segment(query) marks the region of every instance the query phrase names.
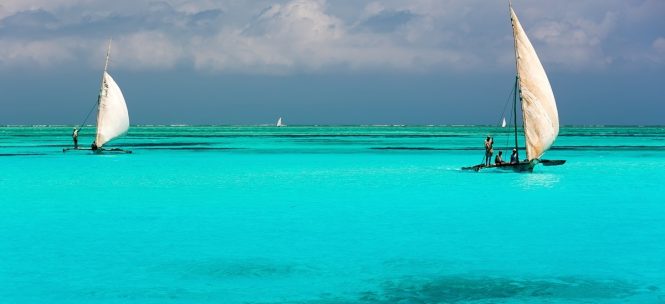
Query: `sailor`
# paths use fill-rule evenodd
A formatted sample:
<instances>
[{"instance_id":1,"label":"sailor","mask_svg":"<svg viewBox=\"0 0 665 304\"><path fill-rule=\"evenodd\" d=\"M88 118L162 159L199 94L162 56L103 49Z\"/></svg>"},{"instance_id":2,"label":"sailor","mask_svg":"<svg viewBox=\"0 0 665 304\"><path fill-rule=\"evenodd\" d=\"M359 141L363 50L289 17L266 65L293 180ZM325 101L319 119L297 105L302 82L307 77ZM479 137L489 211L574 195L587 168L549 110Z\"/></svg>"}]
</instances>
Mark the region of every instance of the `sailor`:
<instances>
[{"instance_id":1,"label":"sailor","mask_svg":"<svg viewBox=\"0 0 665 304\"><path fill-rule=\"evenodd\" d=\"M513 164L517 164L519 161L517 151L517 149L513 149L513 151L510 159L510 163Z\"/></svg>"},{"instance_id":2,"label":"sailor","mask_svg":"<svg viewBox=\"0 0 665 304\"><path fill-rule=\"evenodd\" d=\"M491 158L493 154L493 138L489 136L488 135L485 141L485 164L486 166L490 166L491 164Z\"/></svg>"},{"instance_id":3,"label":"sailor","mask_svg":"<svg viewBox=\"0 0 665 304\"><path fill-rule=\"evenodd\" d=\"M93 142L91 146L91 150L94 151L98 150L98 148L96 144L96 142Z\"/></svg>"},{"instance_id":4,"label":"sailor","mask_svg":"<svg viewBox=\"0 0 665 304\"><path fill-rule=\"evenodd\" d=\"M73 130L72 137L74 144L74 149L78 149L78 129L75 127Z\"/></svg>"},{"instance_id":5,"label":"sailor","mask_svg":"<svg viewBox=\"0 0 665 304\"><path fill-rule=\"evenodd\" d=\"M496 157L495 158L495 165L501 165L505 163L502 159L502 151L499 151Z\"/></svg>"}]
</instances>

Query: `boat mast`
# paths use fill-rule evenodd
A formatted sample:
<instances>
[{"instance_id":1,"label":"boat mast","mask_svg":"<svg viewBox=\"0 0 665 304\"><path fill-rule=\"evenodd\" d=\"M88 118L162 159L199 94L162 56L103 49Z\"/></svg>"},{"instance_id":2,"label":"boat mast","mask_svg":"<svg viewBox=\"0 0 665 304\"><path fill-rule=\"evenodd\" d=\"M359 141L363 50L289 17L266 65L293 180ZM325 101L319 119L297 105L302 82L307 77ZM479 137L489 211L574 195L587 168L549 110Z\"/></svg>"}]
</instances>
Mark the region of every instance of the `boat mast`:
<instances>
[{"instance_id":1,"label":"boat mast","mask_svg":"<svg viewBox=\"0 0 665 304\"><path fill-rule=\"evenodd\" d=\"M105 76L106 72L107 73L110 54L111 45L112 39L109 39L109 44L107 50L104 68L104 71L101 78L100 90L99 91L97 103L97 130L96 134L99 130L99 113L101 109L99 106L101 102L102 96L104 94L105 80L104 82ZM92 143L96 145L96 140Z\"/></svg>"},{"instance_id":2,"label":"boat mast","mask_svg":"<svg viewBox=\"0 0 665 304\"><path fill-rule=\"evenodd\" d=\"M83 122L78 126L77 130L80 131L83 127L87 121L90 115L94 110L96 108L98 108L98 112L99 112L99 108L98 107L100 102L104 87L104 74L102 74L102 77L100 87L100 91L99 91L97 103L91 108ZM111 38L109 41L109 45L107 51L104 72L106 72L108 68L108 64L110 52L111 42Z\"/></svg>"},{"instance_id":3,"label":"boat mast","mask_svg":"<svg viewBox=\"0 0 665 304\"><path fill-rule=\"evenodd\" d=\"M512 15L512 4L510 0L509 1L509 13L511 17L511 23L513 31L514 45L515 59L516 67L515 90L515 95L513 107L513 117L515 149L517 154L517 159L519 160L518 134L517 127L517 105L518 97L521 103L521 89L519 85L519 79L520 81L519 72L519 61L518 63L519 56L517 48L517 45L515 29L515 24Z\"/></svg>"},{"instance_id":4,"label":"boat mast","mask_svg":"<svg viewBox=\"0 0 665 304\"><path fill-rule=\"evenodd\" d=\"M107 50L105 64L104 68L104 72L107 72L109 59L110 55L110 52L112 39L110 39L109 42L108 48Z\"/></svg>"},{"instance_id":5,"label":"boat mast","mask_svg":"<svg viewBox=\"0 0 665 304\"><path fill-rule=\"evenodd\" d=\"M107 74L109 60L110 54L111 44L112 40L110 38L106 56L104 68L104 73L103 71L100 87L100 89L98 97L98 105L101 100L102 95L104 90L104 77L106 72Z\"/></svg>"}]
</instances>

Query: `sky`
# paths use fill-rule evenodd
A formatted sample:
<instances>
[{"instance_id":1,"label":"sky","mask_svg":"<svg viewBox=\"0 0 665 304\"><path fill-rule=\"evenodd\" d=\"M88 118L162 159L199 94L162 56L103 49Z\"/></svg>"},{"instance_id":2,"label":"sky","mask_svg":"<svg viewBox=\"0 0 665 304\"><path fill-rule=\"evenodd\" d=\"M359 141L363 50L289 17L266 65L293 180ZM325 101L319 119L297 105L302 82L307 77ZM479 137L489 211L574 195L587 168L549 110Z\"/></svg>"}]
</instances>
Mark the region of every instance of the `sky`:
<instances>
[{"instance_id":1,"label":"sky","mask_svg":"<svg viewBox=\"0 0 665 304\"><path fill-rule=\"evenodd\" d=\"M132 124L273 124L281 115L287 124L492 124L499 122L514 80L515 68L512 36L507 1L481 0L177 0L155 1L125 0L0 0L0 124L80 124L96 101L108 39L113 38L109 71L124 92ZM556 97L562 125L617 124L665 125L665 0L513 0L513 6L546 69Z\"/></svg>"}]
</instances>

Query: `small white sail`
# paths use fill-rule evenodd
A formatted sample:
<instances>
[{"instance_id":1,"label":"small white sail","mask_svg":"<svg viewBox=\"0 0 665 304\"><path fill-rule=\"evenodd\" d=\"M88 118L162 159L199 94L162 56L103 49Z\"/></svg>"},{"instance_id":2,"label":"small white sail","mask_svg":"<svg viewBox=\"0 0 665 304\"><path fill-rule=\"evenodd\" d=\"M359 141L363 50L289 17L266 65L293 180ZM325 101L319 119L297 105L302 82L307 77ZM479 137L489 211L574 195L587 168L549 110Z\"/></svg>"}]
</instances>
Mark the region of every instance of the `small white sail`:
<instances>
[{"instance_id":1,"label":"small white sail","mask_svg":"<svg viewBox=\"0 0 665 304\"><path fill-rule=\"evenodd\" d=\"M97 126L97 132L95 142L98 147L102 147L106 143L126 133L129 127L129 120L128 111L124 97L119 87L112 77L105 71L103 75L102 87L100 93L98 109Z\"/></svg>"},{"instance_id":2,"label":"small white sail","mask_svg":"<svg viewBox=\"0 0 665 304\"><path fill-rule=\"evenodd\" d=\"M507 124L505 117L502 119L502 122L501 127L504 128L508 125Z\"/></svg>"},{"instance_id":3,"label":"small white sail","mask_svg":"<svg viewBox=\"0 0 665 304\"><path fill-rule=\"evenodd\" d=\"M277 127L281 127L286 126L282 123L282 119L280 116L276 124Z\"/></svg>"},{"instance_id":4,"label":"small white sail","mask_svg":"<svg viewBox=\"0 0 665 304\"><path fill-rule=\"evenodd\" d=\"M557 109L552 89L545 71L532 45L520 23L514 11L511 6L511 16L513 23L519 80L526 142L527 155L529 160L540 158L546 150L548 150L555 140L559 131L559 122Z\"/></svg>"}]
</instances>

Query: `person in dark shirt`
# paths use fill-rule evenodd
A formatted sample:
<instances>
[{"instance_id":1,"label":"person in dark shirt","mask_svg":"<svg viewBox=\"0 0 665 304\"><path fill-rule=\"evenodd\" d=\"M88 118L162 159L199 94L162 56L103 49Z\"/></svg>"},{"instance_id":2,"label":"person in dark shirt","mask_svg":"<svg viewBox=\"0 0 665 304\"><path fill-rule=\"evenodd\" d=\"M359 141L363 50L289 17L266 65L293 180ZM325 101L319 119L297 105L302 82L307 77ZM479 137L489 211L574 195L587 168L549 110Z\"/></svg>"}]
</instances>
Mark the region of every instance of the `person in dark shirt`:
<instances>
[{"instance_id":1,"label":"person in dark shirt","mask_svg":"<svg viewBox=\"0 0 665 304\"><path fill-rule=\"evenodd\" d=\"M499 151L495 158L495 165L501 165L505 163L502 159L502 151Z\"/></svg>"},{"instance_id":2,"label":"person in dark shirt","mask_svg":"<svg viewBox=\"0 0 665 304\"><path fill-rule=\"evenodd\" d=\"M513 152L510 159L510 163L513 164L517 164L519 161L517 151L517 149L513 149Z\"/></svg>"}]
</instances>

